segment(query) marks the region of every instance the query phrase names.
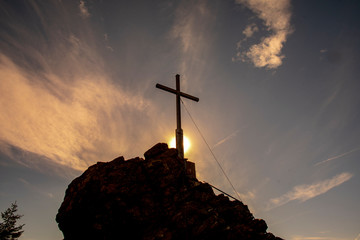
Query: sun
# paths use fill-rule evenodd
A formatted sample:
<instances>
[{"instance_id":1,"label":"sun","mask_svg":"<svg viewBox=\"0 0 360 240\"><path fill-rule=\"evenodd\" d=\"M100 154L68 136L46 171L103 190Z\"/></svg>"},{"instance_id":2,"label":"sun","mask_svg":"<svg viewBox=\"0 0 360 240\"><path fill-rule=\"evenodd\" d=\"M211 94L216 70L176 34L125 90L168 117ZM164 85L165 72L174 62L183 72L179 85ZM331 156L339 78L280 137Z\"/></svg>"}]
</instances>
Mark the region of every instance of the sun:
<instances>
[{"instance_id":1,"label":"sun","mask_svg":"<svg viewBox=\"0 0 360 240\"><path fill-rule=\"evenodd\" d=\"M184 153L187 153L189 150L191 146L191 143L189 139L185 136L183 136L184 146ZM170 148L176 148L176 141L175 137L173 137L170 142L170 144L169 142Z\"/></svg>"}]
</instances>

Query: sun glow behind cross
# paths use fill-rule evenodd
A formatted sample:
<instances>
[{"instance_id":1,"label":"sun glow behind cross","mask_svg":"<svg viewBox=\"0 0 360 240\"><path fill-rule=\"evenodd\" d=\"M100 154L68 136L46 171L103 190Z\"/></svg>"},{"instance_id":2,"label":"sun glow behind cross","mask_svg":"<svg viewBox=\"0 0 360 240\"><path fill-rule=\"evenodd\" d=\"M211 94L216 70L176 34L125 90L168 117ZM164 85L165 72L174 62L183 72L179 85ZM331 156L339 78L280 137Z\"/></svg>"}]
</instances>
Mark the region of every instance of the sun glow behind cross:
<instances>
[{"instance_id":1,"label":"sun glow behind cross","mask_svg":"<svg viewBox=\"0 0 360 240\"><path fill-rule=\"evenodd\" d=\"M184 153L187 153L189 150L191 146L191 143L189 139L185 136L183 136L184 146ZM174 136L169 143L170 148L176 148L176 140Z\"/></svg>"}]
</instances>

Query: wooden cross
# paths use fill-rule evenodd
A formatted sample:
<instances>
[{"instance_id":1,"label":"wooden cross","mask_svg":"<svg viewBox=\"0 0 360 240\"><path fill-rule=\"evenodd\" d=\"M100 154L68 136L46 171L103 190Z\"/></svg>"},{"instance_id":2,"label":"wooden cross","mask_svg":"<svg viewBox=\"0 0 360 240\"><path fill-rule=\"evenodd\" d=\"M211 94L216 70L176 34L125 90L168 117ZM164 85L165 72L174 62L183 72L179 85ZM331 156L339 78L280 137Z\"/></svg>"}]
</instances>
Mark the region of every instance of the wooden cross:
<instances>
[{"instance_id":1,"label":"wooden cross","mask_svg":"<svg viewBox=\"0 0 360 240\"><path fill-rule=\"evenodd\" d=\"M156 88L158 88L174 94L176 94L176 117L177 121L176 138L176 149L178 150L178 154L179 158L184 159L184 154L183 135L183 131L181 128L181 116L180 101L180 97L184 97L192 100L198 102L199 98L190 95L182 92L180 90L180 76L178 73L176 76L176 90L165 86L160 84L156 84Z\"/></svg>"}]
</instances>

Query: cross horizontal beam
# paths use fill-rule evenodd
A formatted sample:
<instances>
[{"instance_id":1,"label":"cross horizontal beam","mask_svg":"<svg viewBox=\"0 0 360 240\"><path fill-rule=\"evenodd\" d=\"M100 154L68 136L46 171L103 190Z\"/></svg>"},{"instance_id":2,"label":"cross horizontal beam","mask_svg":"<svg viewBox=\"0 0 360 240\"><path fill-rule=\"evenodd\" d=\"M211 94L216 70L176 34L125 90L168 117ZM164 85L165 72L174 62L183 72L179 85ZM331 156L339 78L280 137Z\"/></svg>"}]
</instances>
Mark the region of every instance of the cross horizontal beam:
<instances>
[{"instance_id":1,"label":"cross horizontal beam","mask_svg":"<svg viewBox=\"0 0 360 240\"><path fill-rule=\"evenodd\" d=\"M174 89L170 88L160 84L156 84L156 88L158 88L174 94L175 94L179 93ZM181 92L180 91L180 96L183 97L187 98L194 101L199 102L199 98L195 97L185 93Z\"/></svg>"},{"instance_id":2,"label":"cross horizontal beam","mask_svg":"<svg viewBox=\"0 0 360 240\"><path fill-rule=\"evenodd\" d=\"M156 84L156 88L172 93L176 95L176 120L177 124L176 135L176 148L178 151L178 156L180 159L184 159L183 135L183 131L181 128L181 105L180 107L181 97L182 97L198 102L199 98L193 96L185 93L181 92L180 87L180 76L178 73L176 76L176 89L173 89L166 86L160 84Z\"/></svg>"}]
</instances>

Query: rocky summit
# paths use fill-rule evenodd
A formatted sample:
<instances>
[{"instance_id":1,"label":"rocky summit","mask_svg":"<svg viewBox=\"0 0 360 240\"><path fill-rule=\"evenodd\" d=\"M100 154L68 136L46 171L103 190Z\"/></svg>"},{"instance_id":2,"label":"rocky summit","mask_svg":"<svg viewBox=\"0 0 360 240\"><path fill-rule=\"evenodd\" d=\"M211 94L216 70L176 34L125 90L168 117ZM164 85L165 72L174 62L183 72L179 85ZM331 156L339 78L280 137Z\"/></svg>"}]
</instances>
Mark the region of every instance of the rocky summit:
<instances>
[{"instance_id":1,"label":"rocky summit","mask_svg":"<svg viewBox=\"0 0 360 240\"><path fill-rule=\"evenodd\" d=\"M185 239L243 239L270 240L281 239L266 231L268 226L264 220L254 218L246 205L239 201L232 201L224 195L215 195L209 184L198 181L193 173L189 174L185 166L185 160L177 158L177 149L169 149L167 144L159 143L145 153L145 159L137 158L126 160L121 156L110 162L100 162L90 167L79 177L73 180L66 191L65 197L56 217L60 229L63 233L65 240L95 239L100 240L137 239L153 240L158 239L170 240Z\"/></svg>"}]
</instances>

